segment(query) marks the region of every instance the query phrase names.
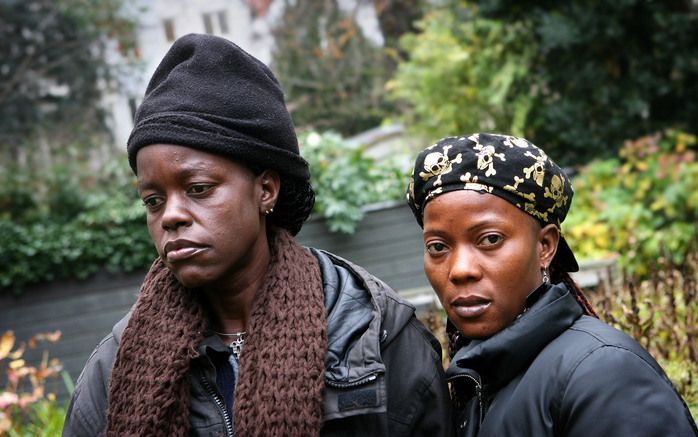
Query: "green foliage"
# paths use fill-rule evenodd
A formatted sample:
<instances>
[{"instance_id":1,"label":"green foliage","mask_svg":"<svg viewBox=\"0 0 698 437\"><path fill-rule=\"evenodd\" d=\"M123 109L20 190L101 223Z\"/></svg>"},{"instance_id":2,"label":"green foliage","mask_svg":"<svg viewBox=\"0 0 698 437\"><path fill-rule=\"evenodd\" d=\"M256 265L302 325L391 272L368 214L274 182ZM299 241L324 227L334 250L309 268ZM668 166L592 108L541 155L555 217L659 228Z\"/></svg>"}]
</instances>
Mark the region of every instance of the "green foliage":
<instances>
[{"instance_id":1,"label":"green foliage","mask_svg":"<svg viewBox=\"0 0 698 437\"><path fill-rule=\"evenodd\" d=\"M404 198L404 188L407 177L406 171L401 169L394 162L376 162L365 154L361 147L355 147L344 141L340 135L330 132L320 134L314 131L309 131L300 135L299 139L304 157L308 160L311 170L311 183L316 193L315 213L324 218L329 229L334 232L352 233L364 214L362 207L370 203L389 200L398 200Z\"/></svg>"},{"instance_id":2,"label":"green foliage","mask_svg":"<svg viewBox=\"0 0 698 437\"><path fill-rule=\"evenodd\" d=\"M500 0L479 0L482 14L489 18L502 20L505 25L523 24L530 29L533 39L537 68L530 72L529 80L540 87L529 118L530 139L545 146L552 154L556 150L569 162L578 162L601 156L613 156L631 131L635 137L670 128L697 133L698 104L693 97L698 91L698 34L694 31L698 23L695 4L687 1L656 2L644 0L630 0L602 3L588 0L571 2L548 2Z\"/></svg>"},{"instance_id":3,"label":"green foliage","mask_svg":"<svg viewBox=\"0 0 698 437\"><path fill-rule=\"evenodd\" d=\"M58 377L62 367L57 359L49 359L47 349L43 352L41 361L33 366L29 364L22 358L27 349L33 349L43 342L55 343L61 338L61 331L36 334L27 341L17 345L13 331L7 331L0 336L0 380L4 385L0 390L0 436L16 437L33 436L53 436L60 435L64 421L66 407L57 403L55 394L47 390L48 382Z\"/></svg>"},{"instance_id":4,"label":"green foliage","mask_svg":"<svg viewBox=\"0 0 698 437\"><path fill-rule=\"evenodd\" d=\"M397 73L388 86L392 97L407 104L410 108L404 115L405 124L418 133L433 138L483 131L501 131L523 136L524 129L532 98L523 80L529 73L532 57L532 52L527 30L521 25L506 25L497 21L479 18L473 9L460 10L455 13L448 9L437 9L427 14L417 25L421 33L405 35L402 40L403 47L409 54L409 60L400 64Z\"/></svg>"},{"instance_id":5,"label":"green foliage","mask_svg":"<svg viewBox=\"0 0 698 437\"><path fill-rule=\"evenodd\" d=\"M336 1L295 0L286 2L282 18L274 30L275 42L272 66L284 90L295 124L302 128L311 127L320 130L336 130L345 135L354 134L378 125L387 113L388 107L384 99L383 87L387 77L387 62L381 48L364 36L353 15L343 12Z\"/></svg>"},{"instance_id":6,"label":"green foliage","mask_svg":"<svg viewBox=\"0 0 698 437\"><path fill-rule=\"evenodd\" d=\"M4 261L0 267L0 290L18 292L27 284L65 278L86 278L103 268L109 271L129 271L147 267L156 255L145 225L144 210L136 195L132 176L124 158L117 164L111 163L99 171L99 177L79 177L73 167L54 169L41 175L17 169L8 169L0 178L3 189L0 193L0 205L9 205L0 212L0 256Z\"/></svg>"},{"instance_id":7,"label":"green foliage","mask_svg":"<svg viewBox=\"0 0 698 437\"><path fill-rule=\"evenodd\" d=\"M687 254L696 248L698 241L698 163L696 157L697 137L672 131L662 135L644 137L634 141L628 141L620 151L619 157L602 161L594 161L583 168L573 180L575 195L569 216L563 225L566 237L580 258L597 258L617 253L622 266L632 273L644 276L659 259L665 258L674 263L681 263Z\"/></svg>"},{"instance_id":8,"label":"green foliage","mask_svg":"<svg viewBox=\"0 0 698 437\"><path fill-rule=\"evenodd\" d=\"M46 399L33 403L24 414L21 418L17 418L18 425L16 429L9 429L7 437L52 437L61 435L67 411L67 407L60 405L57 401Z\"/></svg>"},{"instance_id":9,"label":"green foliage","mask_svg":"<svg viewBox=\"0 0 698 437\"><path fill-rule=\"evenodd\" d=\"M134 20L123 15L127 0L28 0L0 2L0 51L3 55L0 61L0 149L16 148L25 144L31 137L51 134L54 143L56 139L55 130L69 137L86 130L104 130L99 109L99 99L104 87L115 86L120 67L106 59L105 54L110 43L117 44L127 59L135 43Z\"/></svg>"},{"instance_id":10,"label":"green foliage","mask_svg":"<svg viewBox=\"0 0 698 437\"><path fill-rule=\"evenodd\" d=\"M606 3L587 0L568 2L502 0L454 1L449 8L428 15L422 24L420 33L404 40L411 58L399 67L395 95L409 103L407 118L421 131L432 137L484 130L520 134L540 145L565 166L585 162L593 158L613 156L631 131L635 137L670 128L698 133L698 62L698 16L695 2L630 0Z\"/></svg>"}]
</instances>

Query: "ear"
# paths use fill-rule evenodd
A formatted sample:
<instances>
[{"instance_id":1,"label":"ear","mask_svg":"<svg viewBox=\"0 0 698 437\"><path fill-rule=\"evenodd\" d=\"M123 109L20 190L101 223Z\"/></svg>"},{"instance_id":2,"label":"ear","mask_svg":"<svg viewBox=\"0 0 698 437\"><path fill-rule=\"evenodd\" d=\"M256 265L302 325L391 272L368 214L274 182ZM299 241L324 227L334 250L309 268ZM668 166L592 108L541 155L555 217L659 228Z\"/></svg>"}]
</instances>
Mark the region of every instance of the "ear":
<instances>
[{"instance_id":1,"label":"ear","mask_svg":"<svg viewBox=\"0 0 698 437\"><path fill-rule=\"evenodd\" d=\"M280 187L280 175L274 170L267 169L257 176L257 178L261 188L260 197L260 214L267 215L267 211L271 211L277 203Z\"/></svg>"},{"instance_id":2,"label":"ear","mask_svg":"<svg viewBox=\"0 0 698 437\"><path fill-rule=\"evenodd\" d=\"M541 228L539 235L539 242L541 246L540 257L540 267L545 269L549 267L555 255L560 237L560 230L555 224L548 224Z\"/></svg>"}]
</instances>

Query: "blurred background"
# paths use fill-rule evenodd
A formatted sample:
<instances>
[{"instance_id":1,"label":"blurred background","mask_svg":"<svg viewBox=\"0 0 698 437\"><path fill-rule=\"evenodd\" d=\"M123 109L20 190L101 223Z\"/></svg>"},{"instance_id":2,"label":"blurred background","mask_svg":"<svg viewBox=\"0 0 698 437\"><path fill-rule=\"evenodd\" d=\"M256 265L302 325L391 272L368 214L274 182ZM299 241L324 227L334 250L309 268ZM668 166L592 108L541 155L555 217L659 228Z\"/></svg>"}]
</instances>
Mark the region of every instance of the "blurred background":
<instances>
[{"instance_id":1,"label":"blurred background","mask_svg":"<svg viewBox=\"0 0 698 437\"><path fill-rule=\"evenodd\" d=\"M443 317L423 273L421 234L402 198L415 152L444 136L486 131L523 136L546 150L572 177L576 197L563 231L583 267L577 278L604 319L637 338L662 364L696 415L698 411L698 121L698 0L545 1L481 0L0 0L0 435L59 435L68 395L91 350L134 302L141 279L155 256L124 150L133 118L154 69L175 39L190 32L213 34L228 38L270 66L281 83L299 135L301 152L310 164L317 201L313 215L298 237L302 243L330 250L368 268L413 302L432 330L441 336Z\"/></svg>"}]
</instances>

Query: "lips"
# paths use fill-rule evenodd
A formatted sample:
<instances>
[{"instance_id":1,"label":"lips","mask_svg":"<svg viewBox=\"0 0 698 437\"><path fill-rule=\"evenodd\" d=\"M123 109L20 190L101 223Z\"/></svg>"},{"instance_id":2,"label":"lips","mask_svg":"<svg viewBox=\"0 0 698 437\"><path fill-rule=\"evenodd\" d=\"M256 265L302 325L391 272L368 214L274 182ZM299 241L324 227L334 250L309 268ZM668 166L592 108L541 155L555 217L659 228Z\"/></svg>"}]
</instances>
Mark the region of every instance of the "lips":
<instances>
[{"instance_id":1,"label":"lips","mask_svg":"<svg viewBox=\"0 0 698 437\"><path fill-rule=\"evenodd\" d=\"M185 239L180 239L172 241L165 244L163 252L166 261L172 263L185 260L195 256L207 249L207 246L202 245Z\"/></svg>"},{"instance_id":2,"label":"lips","mask_svg":"<svg viewBox=\"0 0 698 437\"><path fill-rule=\"evenodd\" d=\"M450 305L455 313L462 318L474 318L479 316L484 313L491 304L491 300L475 295L472 295L464 297L458 297L451 301Z\"/></svg>"}]
</instances>

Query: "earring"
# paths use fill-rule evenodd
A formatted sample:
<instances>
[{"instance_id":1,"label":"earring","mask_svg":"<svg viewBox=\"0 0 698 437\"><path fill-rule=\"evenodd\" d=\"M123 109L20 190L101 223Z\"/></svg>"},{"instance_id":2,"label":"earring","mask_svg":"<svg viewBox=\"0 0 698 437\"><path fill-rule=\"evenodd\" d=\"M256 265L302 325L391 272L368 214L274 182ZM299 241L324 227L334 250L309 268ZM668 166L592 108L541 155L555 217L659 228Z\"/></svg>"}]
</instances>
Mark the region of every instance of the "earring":
<instances>
[{"instance_id":1,"label":"earring","mask_svg":"<svg viewBox=\"0 0 698 437\"><path fill-rule=\"evenodd\" d=\"M550 279L548 269L547 267L543 267L542 269L543 277L543 283L549 283L550 281Z\"/></svg>"},{"instance_id":2,"label":"earring","mask_svg":"<svg viewBox=\"0 0 698 437\"><path fill-rule=\"evenodd\" d=\"M273 213L273 207L268 209L264 212L266 214L264 215L268 215L272 213Z\"/></svg>"}]
</instances>

